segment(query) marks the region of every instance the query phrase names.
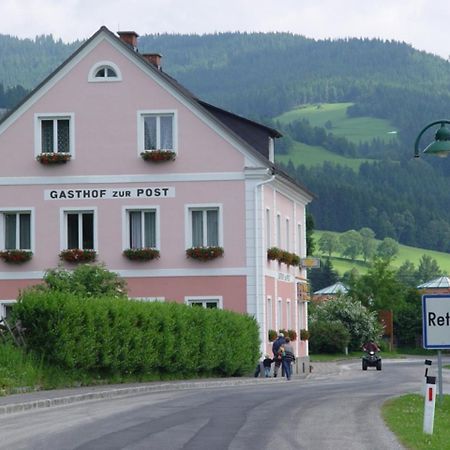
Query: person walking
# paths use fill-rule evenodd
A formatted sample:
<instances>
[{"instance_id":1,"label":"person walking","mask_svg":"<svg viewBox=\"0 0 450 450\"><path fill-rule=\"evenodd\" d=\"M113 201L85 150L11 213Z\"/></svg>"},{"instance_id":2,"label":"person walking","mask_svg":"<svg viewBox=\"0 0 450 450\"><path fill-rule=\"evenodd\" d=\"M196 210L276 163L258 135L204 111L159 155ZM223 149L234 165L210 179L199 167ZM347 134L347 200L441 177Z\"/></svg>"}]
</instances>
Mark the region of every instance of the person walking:
<instances>
[{"instance_id":1,"label":"person walking","mask_svg":"<svg viewBox=\"0 0 450 450\"><path fill-rule=\"evenodd\" d=\"M283 350L282 357L282 364L287 380L290 380L292 375L292 364L295 360L295 356L293 347L291 343L290 342L290 338L286 336L285 340L285 344L283 346L284 352Z\"/></svg>"},{"instance_id":2,"label":"person walking","mask_svg":"<svg viewBox=\"0 0 450 450\"><path fill-rule=\"evenodd\" d=\"M274 367L274 377L277 377L278 371L280 367L282 364L282 356L280 350L280 349L284 344L286 342L283 333L279 333L277 338L274 342L272 346L272 351L274 356L273 360L275 364Z\"/></svg>"}]
</instances>

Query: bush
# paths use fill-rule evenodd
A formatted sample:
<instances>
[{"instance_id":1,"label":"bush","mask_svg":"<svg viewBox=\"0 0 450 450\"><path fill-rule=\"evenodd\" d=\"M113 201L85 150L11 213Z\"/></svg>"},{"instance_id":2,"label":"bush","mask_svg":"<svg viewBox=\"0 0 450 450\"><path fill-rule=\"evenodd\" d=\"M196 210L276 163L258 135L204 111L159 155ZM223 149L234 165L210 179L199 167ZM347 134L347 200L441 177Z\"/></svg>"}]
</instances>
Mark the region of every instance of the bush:
<instances>
[{"instance_id":1,"label":"bush","mask_svg":"<svg viewBox=\"0 0 450 450\"><path fill-rule=\"evenodd\" d=\"M206 375L239 376L252 370L259 356L259 333L257 323L253 318L229 311L195 308L175 303L146 303L108 296L104 297L86 297L62 290L44 290L30 289L23 293L13 312L22 322L27 331L27 347L44 357L50 363L70 369L81 369L98 373L123 375L132 374L167 374L176 373L183 376Z\"/></svg>"},{"instance_id":2,"label":"bush","mask_svg":"<svg viewBox=\"0 0 450 450\"><path fill-rule=\"evenodd\" d=\"M338 321L324 322L326 321L315 321L310 324L310 334L309 345L311 353L342 353L348 345L350 341L350 335L348 331L342 323Z\"/></svg>"},{"instance_id":3,"label":"bush","mask_svg":"<svg viewBox=\"0 0 450 450\"><path fill-rule=\"evenodd\" d=\"M310 312L310 319L311 323L315 321L325 322L330 321L339 321L348 330L350 337L349 350L360 350L362 345L369 340L379 341L379 339L382 334L382 328L378 321L377 313L369 311L361 302L354 300L350 297L341 295L334 299L315 305Z\"/></svg>"},{"instance_id":4,"label":"bush","mask_svg":"<svg viewBox=\"0 0 450 450\"><path fill-rule=\"evenodd\" d=\"M85 264L77 266L75 270L69 271L62 267L48 270L45 274L43 279L47 289L59 291L76 293L85 297L106 296L108 295L116 297L126 297L126 282L115 273L107 270L103 264Z\"/></svg>"}]
</instances>

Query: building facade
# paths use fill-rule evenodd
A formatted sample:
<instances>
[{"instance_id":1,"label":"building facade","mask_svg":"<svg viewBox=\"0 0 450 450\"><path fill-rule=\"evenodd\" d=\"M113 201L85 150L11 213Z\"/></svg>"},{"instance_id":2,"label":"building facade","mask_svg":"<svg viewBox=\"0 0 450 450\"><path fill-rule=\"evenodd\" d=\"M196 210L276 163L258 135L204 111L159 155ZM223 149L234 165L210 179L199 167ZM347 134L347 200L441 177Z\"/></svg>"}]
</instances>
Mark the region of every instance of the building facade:
<instances>
[{"instance_id":1,"label":"building facade","mask_svg":"<svg viewBox=\"0 0 450 450\"><path fill-rule=\"evenodd\" d=\"M267 259L267 248L275 246L302 257L306 256L305 205L313 199L310 193L276 168L274 164L274 140L281 135L275 130L240 117L199 100L162 70L160 54L139 54L137 50L137 34L132 32L113 33L103 26L40 85L15 109L2 118L0 125L0 152L3 157L0 175L0 314L5 315L21 289L40 282L46 270L61 265L69 269L82 257L92 256L127 280L129 297L152 301L175 301L197 306L223 308L255 316L261 328L261 351L269 350L268 329L307 329L307 305L303 296L306 272L296 266ZM141 249L151 249L159 258L143 260L132 259ZM298 355L307 357L307 345L296 341Z\"/></svg>"}]
</instances>

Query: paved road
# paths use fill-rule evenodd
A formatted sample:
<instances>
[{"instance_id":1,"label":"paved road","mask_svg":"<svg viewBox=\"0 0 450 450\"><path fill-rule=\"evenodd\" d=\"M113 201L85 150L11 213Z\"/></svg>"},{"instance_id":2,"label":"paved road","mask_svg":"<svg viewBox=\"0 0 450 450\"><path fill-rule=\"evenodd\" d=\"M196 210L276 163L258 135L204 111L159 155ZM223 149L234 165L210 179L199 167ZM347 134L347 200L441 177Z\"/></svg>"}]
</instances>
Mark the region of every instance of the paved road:
<instances>
[{"instance_id":1,"label":"paved road","mask_svg":"<svg viewBox=\"0 0 450 450\"><path fill-rule=\"evenodd\" d=\"M363 373L359 361L338 364L315 364L313 375L305 379L295 379L289 382L282 379L263 379L241 380L251 384L227 386L227 379L221 384L183 387L181 382L175 390L169 387L160 392L141 393L99 401L95 400L1 416L0 429L0 449L53 450L78 449L82 450L119 449L130 450L147 449L170 450L174 449L211 450L229 449L234 450L269 449L342 450L377 450L402 448L384 425L379 412L380 405L389 397L403 393L420 391L424 370L423 359L410 360L385 360L382 372L370 369Z\"/></svg>"}]
</instances>

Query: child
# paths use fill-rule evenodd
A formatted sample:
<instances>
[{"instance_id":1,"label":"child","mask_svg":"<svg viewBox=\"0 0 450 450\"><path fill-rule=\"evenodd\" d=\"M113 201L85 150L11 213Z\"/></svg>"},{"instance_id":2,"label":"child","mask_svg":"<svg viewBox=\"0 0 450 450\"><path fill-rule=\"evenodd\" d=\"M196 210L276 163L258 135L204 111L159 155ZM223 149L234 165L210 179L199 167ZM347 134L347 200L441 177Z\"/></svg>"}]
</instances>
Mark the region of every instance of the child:
<instances>
[{"instance_id":1,"label":"child","mask_svg":"<svg viewBox=\"0 0 450 450\"><path fill-rule=\"evenodd\" d=\"M265 358L263 361L263 365L264 369L265 377L270 377L271 366L273 361L267 353L265 356Z\"/></svg>"}]
</instances>

